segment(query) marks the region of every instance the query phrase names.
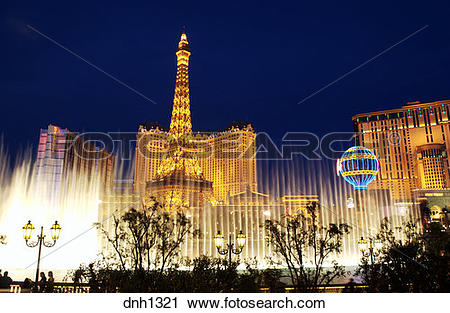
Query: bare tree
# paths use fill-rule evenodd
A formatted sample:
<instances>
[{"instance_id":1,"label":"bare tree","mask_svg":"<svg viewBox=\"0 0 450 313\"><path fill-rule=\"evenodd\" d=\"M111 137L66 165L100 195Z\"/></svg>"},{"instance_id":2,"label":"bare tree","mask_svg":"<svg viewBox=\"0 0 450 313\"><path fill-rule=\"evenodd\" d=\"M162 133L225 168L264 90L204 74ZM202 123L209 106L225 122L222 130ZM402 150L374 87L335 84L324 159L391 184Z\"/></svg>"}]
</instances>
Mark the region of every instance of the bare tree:
<instances>
[{"instance_id":1,"label":"bare tree","mask_svg":"<svg viewBox=\"0 0 450 313\"><path fill-rule=\"evenodd\" d=\"M130 266L135 270L154 269L158 269L161 273L168 265L173 265L173 261L179 256L180 248L189 233L197 234L192 229L192 223L184 214L181 207L172 214L164 210L164 207L154 199L152 201L148 201L146 205L142 204L140 208L129 208L122 215L117 214L113 216L113 225L110 230L106 225L98 223L97 227L106 239L122 270Z\"/></svg>"},{"instance_id":2,"label":"bare tree","mask_svg":"<svg viewBox=\"0 0 450 313\"><path fill-rule=\"evenodd\" d=\"M121 269L124 270L126 269L126 261L129 257L129 250L125 244L126 236L126 232L123 224L121 220L120 216L114 215L112 217L113 220L111 229L109 229L100 223L96 223L97 228L105 238L110 246L114 251L114 256L116 256ZM103 258L110 258L109 254L108 256Z\"/></svg>"},{"instance_id":3,"label":"bare tree","mask_svg":"<svg viewBox=\"0 0 450 313\"><path fill-rule=\"evenodd\" d=\"M197 230L192 231L192 226L190 220L182 212L178 211L177 213L172 215L166 212L164 212L155 219L152 228L153 232L157 235L155 242L155 250L156 254L155 259L155 268L159 268L161 273L168 266L173 265L172 261L179 257L180 247L187 235L191 233L197 234Z\"/></svg>"},{"instance_id":4,"label":"bare tree","mask_svg":"<svg viewBox=\"0 0 450 313\"><path fill-rule=\"evenodd\" d=\"M269 244L273 248L275 253L279 258L281 263L287 267L292 284L297 291L318 291L319 286L328 284L336 278L343 276L345 273L344 268L337 263L332 257L342 252L342 244L344 235L348 233L350 227L346 224L330 224L326 227L319 226L318 215L319 204L316 201L307 207L307 216L301 213L292 215L285 216L281 221L267 220L265 226ZM330 261L331 267L325 267L325 261Z\"/></svg>"}]
</instances>

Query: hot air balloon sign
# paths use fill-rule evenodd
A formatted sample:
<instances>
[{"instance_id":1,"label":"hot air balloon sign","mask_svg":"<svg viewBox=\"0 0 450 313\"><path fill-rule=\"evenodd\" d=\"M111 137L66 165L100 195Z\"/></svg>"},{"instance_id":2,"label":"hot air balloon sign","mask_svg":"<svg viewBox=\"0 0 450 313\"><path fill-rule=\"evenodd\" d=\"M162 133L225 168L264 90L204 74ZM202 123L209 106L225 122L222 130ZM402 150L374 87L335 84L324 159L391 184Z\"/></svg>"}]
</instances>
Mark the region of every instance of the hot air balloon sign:
<instances>
[{"instance_id":1,"label":"hot air balloon sign","mask_svg":"<svg viewBox=\"0 0 450 313\"><path fill-rule=\"evenodd\" d=\"M368 184L374 180L379 170L379 162L372 151L362 146L354 146L345 151L341 158L337 160L337 168L336 166L337 173L341 176L356 189L367 189Z\"/></svg>"}]
</instances>

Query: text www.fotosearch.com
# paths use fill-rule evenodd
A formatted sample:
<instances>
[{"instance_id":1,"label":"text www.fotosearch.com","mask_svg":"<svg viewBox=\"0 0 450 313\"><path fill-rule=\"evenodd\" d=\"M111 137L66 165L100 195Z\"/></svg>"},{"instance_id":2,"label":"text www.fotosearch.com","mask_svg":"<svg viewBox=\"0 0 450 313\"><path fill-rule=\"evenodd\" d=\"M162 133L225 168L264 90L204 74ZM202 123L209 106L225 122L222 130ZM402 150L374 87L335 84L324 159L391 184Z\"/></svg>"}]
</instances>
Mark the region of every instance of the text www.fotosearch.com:
<instances>
[{"instance_id":1,"label":"text www.fotosearch.com","mask_svg":"<svg viewBox=\"0 0 450 313\"><path fill-rule=\"evenodd\" d=\"M137 298L128 297L123 303L124 308L159 309L187 308L190 309L324 309L326 305L325 300L315 299L293 299L286 297L279 299L244 299L237 297L229 297L227 296L221 299L190 299L183 297L182 301L178 301L178 297L153 297L145 298L141 297Z\"/></svg>"},{"instance_id":2,"label":"text www.fotosearch.com","mask_svg":"<svg viewBox=\"0 0 450 313\"><path fill-rule=\"evenodd\" d=\"M186 299L188 308L222 308L226 309L228 308L232 309L236 308L249 309L255 308L278 309L291 309L314 308L325 308L325 300L314 300L306 299L292 300L287 297L280 299L241 299L239 297L233 298L225 297L224 299L192 300Z\"/></svg>"}]
</instances>

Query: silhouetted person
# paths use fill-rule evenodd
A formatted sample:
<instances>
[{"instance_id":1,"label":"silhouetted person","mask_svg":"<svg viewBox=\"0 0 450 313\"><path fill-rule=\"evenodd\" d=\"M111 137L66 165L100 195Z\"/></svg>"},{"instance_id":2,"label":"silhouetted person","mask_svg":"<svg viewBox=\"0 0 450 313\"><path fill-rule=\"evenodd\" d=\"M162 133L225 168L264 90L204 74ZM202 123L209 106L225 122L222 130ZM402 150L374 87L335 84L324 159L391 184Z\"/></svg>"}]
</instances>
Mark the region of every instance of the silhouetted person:
<instances>
[{"instance_id":1,"label":"silhouetted person","mask_svg":"<svg viewBox=\"0 0 450 313\"><path fill-rule=\"evenodd\" d=\"M49 293L53 293L54 289L54 278L53 273L54 272L50 271L48 273L47 285L46 286L45 292Z\"/></svg>"},{"instance_id":2,"label":"silhouetted person","mask_svg":"<svg viewBox=\"0 0 450 313\"><path fill-rule=\"evenodd\" d=\"M26 278L23 283L22 285L22 289L27 290L28 293L30 291L33 286L33 282L30 280L32 279Z\"/></svg>"},{"instance_id":3,"label":"silhouetted person","mask_svg":"<svg viewBox=\"0 0 450 313\"><path fill-rule=\"evenodd\" d=\"M356 285L353 278L350 278L348 283L346 285L343 291L344 292L348 293L352 293L355 292L355 285Z\"/></svg>"},{"instance_id":4,"label":"silhouetted person","mask_svg":"<svg viewBox=\"0 0 450 313\"><path fill-rule=\"evenodd\" d=\"M39 292L44 292L47 284L47 279L44 272L42 272L40 273L39 288Z\"/></svg>"},{"instance_id":5,"label":"silhouetted person","mask_svg":"<svg viewBox=\"0 0 450 313\"><path fill-rule=\"evenodd\" d=\"M11 284L13 283L12 279L8 276L8 271L5 271L3 276L1 277L0 282L0 288L5 289L9 289Z\"/></svg>"}]
</instances>

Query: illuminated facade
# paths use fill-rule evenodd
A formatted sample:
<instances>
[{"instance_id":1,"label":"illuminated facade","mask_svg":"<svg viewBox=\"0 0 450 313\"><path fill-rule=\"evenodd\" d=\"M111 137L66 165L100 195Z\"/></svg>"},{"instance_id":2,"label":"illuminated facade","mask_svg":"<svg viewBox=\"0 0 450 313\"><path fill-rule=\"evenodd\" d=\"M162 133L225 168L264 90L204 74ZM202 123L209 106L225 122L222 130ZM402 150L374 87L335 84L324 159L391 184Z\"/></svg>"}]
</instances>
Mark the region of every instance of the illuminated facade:
<instances>
[{"instance_id":1,"label":"illuminated facade","mask_svg":"<svg viewBox=\"0 0 450 313\"><path fill-rule=\"evenodd\" d=\"M416 150L417 154L416 155L418 179L418 185L422 189L443 189L448 187L448 163L445 145L443 144L428 144L424 145L418 146Z\"/></svg>"},{"instance_id":2,"label":"illuminated facade","mask_svg":"<svg viewBox=\"0 0 450 313\"><path fill-rule=\"evenodd\" d=\"M152 123L148 123L139 126L137 137L136 153L135 164L135 188L142 194L144 193L147 182L152 180L155 178L160 165L163 154L168 148L168 132L160 125Z\"/></svg>"},{"instance_id":3,"label":"illuminated facade","mask_svg":"<svg viewBox=\"0 0 450 313\"><path fill-rule=\"evenodd\" d=\"M448 159L447 157L450 150L449 100L444 100L426 103L412 102L398 109L359 114L353 117L354 129L357 134L357 144L368 148L374 151L380 163L379 172L374 182L370 185L368 189L388 189L396 202L412 203L414 189L441 189L450 187Z\"/></svg>"},{"instance_id":4,"label":"illuminated facade","mask_svg":"<svg viewBox=\"0 0 450 313\"><path fill-rule=\"evenodd\" d=\"M70 176L74 177L82 175L89 180L93 180L98 179L100 184L104 190L110 187L113 179L113 174L115 159L110 153L100 149L94 145L87 143L69 131L53 125L49 125L47 129L41 129L40 133L36 164L36 178L38 182L47 182L44 184L38 184L38 188L42 185L46 186L45 190L36 191L48 194L48 198L57 202L61 192L68 188Z\"/></svg>"},{"instance_id":5,"label":"illuminated facade","mask_svg":"<svg viewBox=\"0 0 450 313\"><path fill-rule=\"evenodd\" d=\"M446 231L450 231L450 190L448 189L446 190L423 189L419 190L414 191L415 198L417 202L416 205L420 208L424 202L429 210L428 214L422 214L423 223L441 223Z\"/></svg>"},{"instance_id":6,"label":"illuminated facade","mask_svg":"<svg viewBox=\"0 0 450 313\"><path fill-rule=\"evenodd\" d=\"M255 144L256 135L251 124L241 123L233 123L225 130L211 134L198 134L193 137L201 146L205 147L206 157L198 160L206 179L213 182L214 195L217 200L221 201L225 200L228 194L232 195L243 192L249 187L253 191L257 191L256 170L256 142Z\"/></svg>"},{"instance_id":7,"label":"illuminated facade","mask_svg":"<svg viewBox=\"0 0 450 313\"><path fill-rule=\"evenodd\" d=\"M190 113L189 84L189 78L188 71L190 52L186 34L183 33L178 45L177 58L177 72L170 129L168 131L156 123L149 123L139 126L137 137L135 172L135 187L142 194L147 190L157 189L156 193L160 195L175 192L179 193L185 190L192 196L196 197L195 202L203 201L202 194L212 193L209 198L223 202L229 194L233 195L245 191L248 185L253 192L257 190L256 177L256 145L255 141L256 135L251 125L247 123L235 123L223 131L215 132L193 132ZM175 185L180 184L181 176L191 182L183 188L177 190ZM170 176L174 179L163 182L163 178Z\"/></svg>"}]
</instances>

